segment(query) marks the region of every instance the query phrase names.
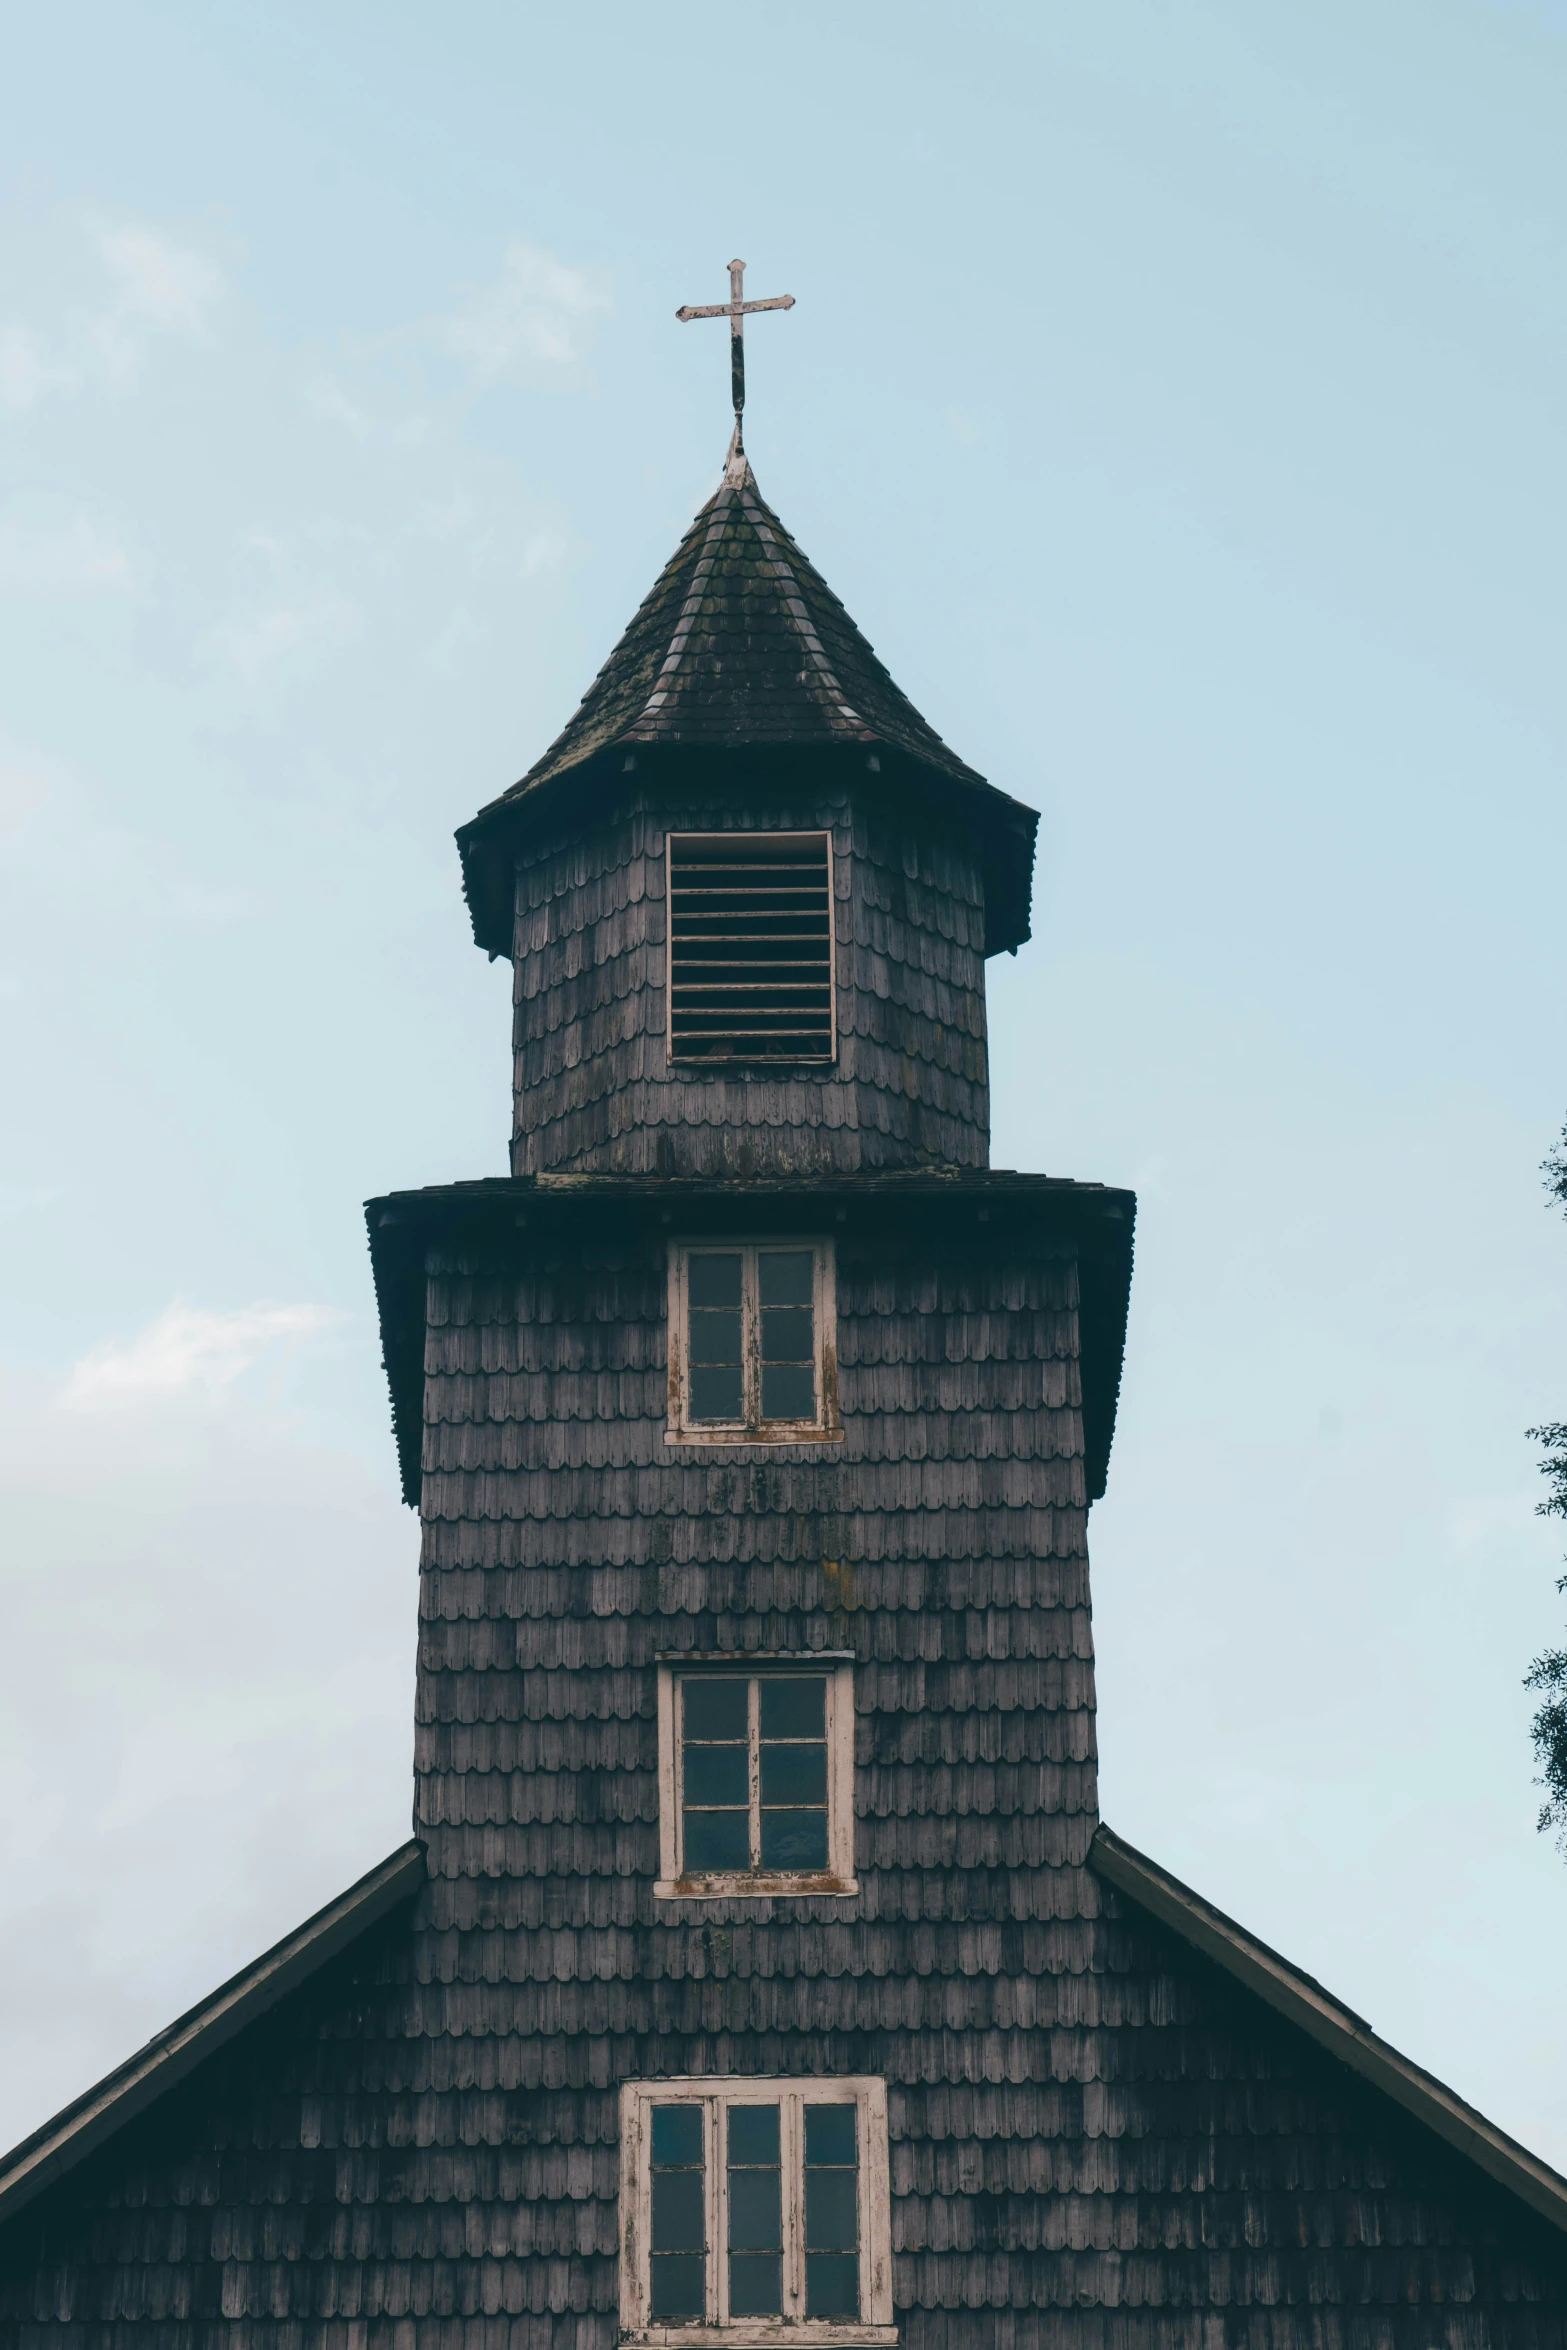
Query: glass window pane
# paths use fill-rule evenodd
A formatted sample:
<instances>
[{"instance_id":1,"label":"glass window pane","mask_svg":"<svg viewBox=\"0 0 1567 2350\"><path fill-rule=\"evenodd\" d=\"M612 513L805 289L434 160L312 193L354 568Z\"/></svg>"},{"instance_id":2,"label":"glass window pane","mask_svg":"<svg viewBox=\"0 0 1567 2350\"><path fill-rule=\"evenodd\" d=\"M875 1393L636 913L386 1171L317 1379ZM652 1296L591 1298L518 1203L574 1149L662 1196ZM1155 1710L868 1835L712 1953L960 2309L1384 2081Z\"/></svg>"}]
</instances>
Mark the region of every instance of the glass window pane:
<instances>
[{"instance_id":1,"label":"glass window pane","mask_svg":"<svg viewBox=\"0 0 1567 2350\"><path fill-rule=\"evenodd\" d=\"M760 1733L763 1740L789 1738L824 1739L826 1680L818 1676L793 1675L760 1681Z\"/></svg>"},{"instance_id":2,"label":"glass window pane","mask_svg":"<svg viewBox=\"0 0 1567 2350\"><path fill-rule=\"evenodd\" d=\"M704 2243L704 2204L702 2169L664 2171L655 2167L652 2174L652 2248L656 2251L701 2251Z\"/></svg>"},{"instance_id":3,"label":"glass window pane","mask_svg":"<svg viewBox=\"0 0 1567 2350\"><path fill-rule=\"evenodd\" d=\"M747 1811L687 1811L683 1816L683 1868L687 1871L744 1871L751 1867L749 1817Z\"/></svg>"},{"instance_id":4,"label":"glass window pane","mask_svg":"<svg viewBox=\"0 0 1567 2350\"><path fill-rule=\"evenodd\" d=\"M669 2255L652 2254L650 2261L650 2315L655 2318L704 2320L705 2316L705 2258L701 2252Z\"/></svg>"},{"instance_id":5,"label":"glass window pane","mask_svg":"<svg viewBox=\"0 0 1567 2350\"><path fill-rule=\"evenodd\" d=\"M693 1309L690 1316L691 1359L696 1364L719 1365L738 1364L741 1356L741 1319L738 1310L713 1311Z\"/></svg>"},{"instance_id":6,"label":"glass window pane","mask_svg":"<svg viewBox=\"0 0 1567 2350\"><path fill-rule=\"evenodd\" d=\"M813 1421L816 1411L814 1372L809 1364L800 1365L764 1363L762 1374L762 1415L764 1419ZM693 1373L693 1395L695 1379L699 1374Z\"/></svg>"},{"instance_id":7,"label":"glass window pane","mask_svg":"<svg viewBox=\"0 0 1567 2350\"><path fill-rule=\"evenodd\" d=\"M693 1422L728 1422L743 1420L743 1383L738 1363L732 1368L701 1367L693 1363L689 1375L689 1413Z\"/></svg>"},{"instance_id":8,"label":"glass window pane","mask_svg":"<svg viewBox=\"0 0 1567 2350\"><path fill-rule=\"evenodd\" d=\"M806 2253L806 2313L808 2318L857 2318L859 2314L857 2254Z\"/></svg>"},{"instance_id":9,"label":"glass window pane","mask_svg":"<svg viewBox=\"0 0 1567 2350\"><path fill-rule=\"evenodd\" d=\"M781 2174L777 2166L767 2169L731 2169L729 2177L729 2245L735 2251L781 2250Z\"/></svg>"},{"instance_id":10,"label":"glass window pane","mask_svg":"<svg viewBox=\"0 0 1567 2350\"><path fill-rule=\"evenodd\" d=\"M808 1307L764 1308L762 1319L763 1361L774 1363L809 1363L814 1358L814 1333L812 1312Z\"/></svg>"},{"instance_id":11,"label":"glass window pane","mask_svg":"<svg viewBox=\"0 0 1567 2350\"><path fill-rule=\"evenodd\" d=\"M851 2103L808 2105L805 2110L806 2132L806 2161L809 2166L853 2166L856 2162L856 2109Z\"/></svg>"},{"instance_id":12,"label":"glass window pane","mask_svg":"<svg viewBox=\"0 0 1567 2350\"><path fill-rule=\"evenodd\" d=\"M689 1416L693 1422L735 1422L744 1419L742 1359L742 1258L739 1251L692 1255L687 1261Z\"/></svg>"},{"instance_id":13,"label":"glass window pane","mask_svg":"<svg viewBox=\"0 0 1567 2350\"><path fill-rule=\"evenodd\" d=\"M651 2195L650 2308L654 2317L705 2319L706 2313L705 2220L703 2110L697 2103L655 2105L651 2118Z\"/></svg>"},{"instance_id":14,"label":"glass window pane","mask_svg":"<svg viewBox=\"0 0 1567 2350\"><path fill-rule=\"evenodd\" d=\"M688 1742L684 1759L684 1799L688 1806L705 1807L745 1806L749 1800L749 1768L747 1748L739 1745L703 1745ZM789 1753L811 1754L813 1748L787 1749Z\"/></svg>"},{"instance_id":15,"label":"glass window pane","mask_svg":"<svg viewBox=\"0 0 1567 2350\"><path fill-rule=\"evenodd\" d=\"M652 2162L656 2166L701 2166L703 2157L702 2111L696 2104L678 2104L653 2107L651 2139Z\"/></svg>"},{"instance_id":16,"label":"glass window pane","mask_svg":"<svg viewBox=\"0 0 1567 2350\"><path fill-rule=\"evenodd\" d=\"M826 1815L824 1810L774 1810L761 1813L761 1865L770 1870L824 1871L828 1864ZM720 1814L694 1815L707 1818L727 1816Z\"/></svg>"},{"instance_id":17,"label":"glass window pane","mask_svg":"<svg viewBox=\"0 0 1567 2350\"><path fill-rule=\"evenodd\" d=\"M765 1249L759 1252L758 1266L760 1299L762 1306L811 1305L813 1291L813 1253L809 1250L784 1251Z\"/></svg>"},{"instance_id":18,"label":"glass window pane","mask_svg":"<svg viewBox=\"0 0 1567 2350\"><path fill-rule=\"evenodd\" d=\"M805 2220L807 2317L812 2318L853 2317L859 2315L856 2141L856 2109L848 2104L823 2105L805 2107Z\"/></svg>"},{"instance_id":19,"label":"glass window pane","mask_svg":"<svg viewBox=\"0 0 1567 2350\"><path fill-rule=\"evenodd\" d=\"M825 1744L803 1742L783 1745L763 1744L760 1751L761 1802L764 1807L789 1805L825 1805L827 1797ZM729 1750L711 1749L711 1753L723 1753Z\"/></svg>"},{"instance_id":20,"label":"glass window pane","mask_svg":"<svg viewBox=\"0 0 1567 2350\"><path fill-rule=\"evenodd\" d=\"M747 1681L742 1678L690 1677L682 1683L684 1732L687 1740L745 1741L748 1734Z\"/></svg>"},{"instance_id":21,"label":"glass window pane","mask_svg":"<svg viewBox=\"0 0 1567 2350\"><path fill-rule=\"evenodd\" d=\"M735 1252L693 1252L688 1258L688 1301L691 1308L740 1310L742 1254Z\"/></svg>"},{"instance_id":22,"label":"glass window pane","mask_svg":"<svg viewBox=\"0 0 1567 2350\"><path fill-rule=\"evenodd\" d=\"M858 2220L860 2177L855 2166L855 2108L851 2106L806 2106L806 2317L858 2317L860 2313L860 2264L854 2250L860 2239Z\"/></svg>"},{"instance_id":23,"label":"glass window pane","mask_svg":"<svg viewBox=\"0 0 1567 2350\"><path fill-rule=\"evenodd\" d=\"M815 2169L808 2167L805 2176L806 2248L828 2251L853 2250L857 2240L857 2173L852 2169Z\"/></svg>"},{"instance_id":24,"label":"glass window pane","mask_svg":"<svg viewBox=\"0 0 1567 2350\"><path fill-rule=\"evenodd\" d=\"M780 2109L775 2105L742 2106L734 2105L728 2108L728 2159L731 2166L759 2165L777 2167L780 2161Z\"/></svg>"},{"instance_id":25,"label":"glass window pane","mask_svg":"<svg viewBox=\"0 0 1567 2350\"><path fill-rule=\"evenodd\" d=\"M766 2315L782 2315L781 2256L776 2254L734 2254L730 2260L729 2304L731 2317Z\"/></svg>"},{"instance_id":26,"label":"glass window pane","mask_svg":"<svg viewBox=\"0 0 1567 2350\"><path fill-rule=\"evenodd\" d=\"M728 2178L729 2307L731 2316L782 2315L781 2270L782 2232L779 2107L730 2105L726 2119Z\"/></svg>"}]
</instances>

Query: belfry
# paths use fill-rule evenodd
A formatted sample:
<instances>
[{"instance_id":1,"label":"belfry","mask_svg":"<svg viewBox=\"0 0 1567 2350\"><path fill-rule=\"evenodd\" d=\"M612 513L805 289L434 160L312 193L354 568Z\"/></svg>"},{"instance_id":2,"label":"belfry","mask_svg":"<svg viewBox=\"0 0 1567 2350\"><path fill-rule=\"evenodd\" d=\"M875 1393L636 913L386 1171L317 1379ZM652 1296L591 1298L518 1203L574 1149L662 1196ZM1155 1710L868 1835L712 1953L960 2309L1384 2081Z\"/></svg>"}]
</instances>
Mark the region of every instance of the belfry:
<instances>
[{"instance_id":1,"label":"belfry","mask_svg":"<svg viewBox=\"0 0 1567 2350\"><path fill-rule=\"evenodd\" d=\"M519 782L458 834L477 943L513 959L517 975L513 1173L820 1174L988 1163L983 959L1027 939L1036 813L992 787L950 751L896 686L840 603L762 498L741 443L743 325L742 305L737 261L733 303L681 316L731 316L736 426L721 480L560 736Z\"/></svg>"},{"instance_id":2,"label":"belfry","mask_svg":"<svg viewBox=\"0 0 1567 2350\"><path fill-rule=\"evenodd\" d=\"M411 1841L0 2162L0 2350L1278 2350L1567 2350L1567 2184L1291 1965L1103 1826L1098 1812L1087 1526L1107 1476L1127 1319L1134 1201L1121 1189L990 1168L985 959L1027 941L1036 815L968 767L923 720L759 491L741 438L746 314L736 262L728 318L737 425L720 481L558 739L457 836L476 943L515 970L510 1172L369 1202L368 1229L404 1495L422 1524Z\"/></svg>"}]
</instances>

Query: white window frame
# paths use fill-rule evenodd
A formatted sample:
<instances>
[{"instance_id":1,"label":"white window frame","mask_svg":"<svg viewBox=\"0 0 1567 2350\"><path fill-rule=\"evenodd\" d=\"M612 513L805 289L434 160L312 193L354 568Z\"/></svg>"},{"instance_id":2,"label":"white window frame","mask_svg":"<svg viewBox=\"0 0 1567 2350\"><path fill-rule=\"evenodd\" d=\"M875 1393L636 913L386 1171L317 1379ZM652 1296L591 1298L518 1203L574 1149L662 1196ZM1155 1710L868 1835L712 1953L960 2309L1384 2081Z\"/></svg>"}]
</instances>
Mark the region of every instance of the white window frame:
<instances>
[{"instance_id":1,"label":"white window frame","mask_svg":"<svg viewBox=\"0 0 1567 2350\"><path fill-rule=\"evenodd\" d=\"M665 953L666 1064L683 1076L711 1068L722 1077L741 1069L796 1068L833 1069L838 1061L836 854L832 831L820 828L797 831L771 831L767 829L716 833L665 833ZM673 1036L674 895L673 859L676 842L693 849L734 850L751 840L765 840L771 845L785 849L823 842L826 848L830 1051L826 1055L806 1054L773 1062L769 1056L713 1056L676 1053Z\"/></svg>"},{"instance_id":2,"label":"white window frame","mask_svg":"<svg viewBox=\"0 0 1567 2350\"><path fill-rule=\"evenodd\" d=\"M665 1442L683 1445L714 1445L842 1442L843 1433L838 1408L837 1383L835 1253L831 1238L812 1235L705 1234L672 1241L668 1252L668 1414ZM761 1416L761 1336L756 1267L759 1250L810 1250L813 1255L813 1313L815 1356L815 1412L810 1420L764 1420ZM689 1329L687 1269L691 1256L710 1253L742 1255L742 1370L745 1419L734 1422L694 1422L690 1419L687 1368Z\"/></svg>"},{"instance_id":3,"label":"white window frame","mask_svg":"<svg viewBox=\"0 0 1567 2350\"><path fill-rule=\"evenodd\" d=\"M876 2077L734 2078L704 2076L626 2083L621 2088L620 2279L621 2342L658 2350L761 2350L791 2344L829 2350L896 2345L891 2279L888 2138L886 2082ZM783 2316L728 2320L722 2106L746 2103L780 2104L783 2166ZM858 2321L804 2318L804 2280L801 2109L806 2103L852 2103L858 2114L860 2310ZM649 2317L651 2230L650 2108L679 2101L703 2107L708 2316L702 2324L654 2322Z\"/></svg>"},{"instance_id":4,"label":"white window frame","mask_svg":"<svg viewBox=\"0 0 1567 2350\"><path fill-rule=\"evenodd\" d=\"M849 1896L860 1891L854 1871L854 1663L852 1651L660 1657L657 1661L660 1871L654 1894L664 1900ZM685 1872L681 1848L683 1808L680 1682L703 1673L734 1678L788 1671L826 1674L827 1807L828 1867L827 1872ZM753 1713L751 1741L752 1805L756 1805L757 1740Z\"/></svg>"}]
</instances>

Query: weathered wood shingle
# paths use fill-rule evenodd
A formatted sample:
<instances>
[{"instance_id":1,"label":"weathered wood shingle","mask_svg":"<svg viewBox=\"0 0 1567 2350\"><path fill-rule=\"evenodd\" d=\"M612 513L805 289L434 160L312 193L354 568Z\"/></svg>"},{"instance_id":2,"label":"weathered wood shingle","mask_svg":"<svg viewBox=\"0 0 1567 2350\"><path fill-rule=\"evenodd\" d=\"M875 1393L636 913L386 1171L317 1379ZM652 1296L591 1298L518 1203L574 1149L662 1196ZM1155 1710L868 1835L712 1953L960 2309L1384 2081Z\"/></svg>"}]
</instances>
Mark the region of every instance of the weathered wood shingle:
<instances>
[{"instance_id":1,"label":"weathered wood shingle","mask_svg":"<svg viewBox=\"0 0 1567 2350\"><path fill-rule=\"evenodd\" d=\"M888 2083L894 2300L902 2350L1567 2350L1567 2187L1489 2132L1489 2167L1459 2151L1490 2126L1380 2090L1259 1971L1225 1969L1222 1938L1181 1939L1179 1898L1099 1834L1086 1517L1105 1480L1124 1341L1133 1203L1125 1193L988 1171L983 956L1026 936L1034 818L963 767L905 700L745 477L706 509L557 745L461 837L478 937L516 963L513 1175L370 1204L372 1250L406 1491L422 1515L414 1852L387 1864L400 1901L164 2093L24 2202L0 2166L0 2350L612 2350L618 2331L619 2084L686 2074L877 2075ZM656 1658L778 1652L853 1656L855 1895L660 1902ZM669 830L828 829L834 845L838 1059L826 1069L683 1069L666 1055L664 844ZM700 1448L667 1444L667 1247L690 1233L834 1242L840 1444Z\"/></svg>"},{"instance_id":2,"label":"weathered wood shingle","mask_svg":"<svg viewBox=\"0 0 1567 2350\"><path fill-rule=\"evenodd\" d=\"M838 1172L939 1165L984 1166L988 1153L989 1111L984 994L984 898L973 848L926 817L898 824L857 790L795 783L748 800L638 787L611 821L545 832L518 857L514 938L514 1174L588 1170L689 1175ZM665 837L670 831L827 830L834 841L837 1063L828 1067L707 1069L668 1058Z\"/></svg>"},{"instance_id":3,"label":"weathered wood shingle","mask_svg":"<svg viewBox=\"0 0 1567 2350\"><path fill-rule=\"evenodd\" d=\"M980 1226L962 1200L939 1236L884 1214L837 1227L844 1446L697 1456L664 1447L663 1247L657 1215L540 1217L507 1240L454 1237L426 1252L428 1357L416 1815L431 1874L411 1919L389 1921L15 2222L0 2243L7 2350L606 2350L617 2332L617 2083L671 2072L876 2073L889 2081L895 2306L909 2350L1563 2350L1564 2241L1085 1866L1097 1818L1076 1254L1041 1218ZM856 1899L657 1902L655 1654L851 1649L855 1657Z\"/></svg>"},{"instance_id":4,"label":"weathered wood shingle","mask_svg":"<svg viewBox=\"0 0 1567 2350\"><path fill-rule=\"evenodd\" d=\"M895 748L957 781L979 786L984 781L951 751L902 693L833 592L764 500L747 463L740 481L725 478L695 519L562 733L507 797L518 798L609 748L660 744L688 750L773 743L794 746L856 745Z\"/></svg>"}]
</instances>

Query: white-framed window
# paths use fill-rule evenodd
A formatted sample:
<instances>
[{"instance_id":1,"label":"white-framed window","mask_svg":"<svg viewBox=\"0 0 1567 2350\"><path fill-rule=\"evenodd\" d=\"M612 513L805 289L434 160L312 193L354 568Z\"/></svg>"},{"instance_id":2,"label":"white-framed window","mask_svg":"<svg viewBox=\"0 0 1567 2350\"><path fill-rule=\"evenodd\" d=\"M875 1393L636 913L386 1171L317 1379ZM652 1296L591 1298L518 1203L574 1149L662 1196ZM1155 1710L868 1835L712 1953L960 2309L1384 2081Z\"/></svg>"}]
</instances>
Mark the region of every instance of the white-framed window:
<instances>
[{"instance_id":1,"label":"white-framed window","mask_svg":"<svg viewBox=\"0 0 1567 2350\"><path fill-rule=\"evenodd\" d=\"M658 1660L661 1870L655 1893L664 1899L855 1893L853 1797L853 1657L820 1654Z\"/></svg>"},{"instance_id":2,"label":"white-framed window","mask_svg":"<svg viewBox=\"0 0 1567 2350\"><path fill-rule=\"evenodd\" d=\"M711 1063L828 1062L836 1057L832 841L828 832L666 835L668 925L668 1051L671 1062Z\"/></svg>"},{"instance_id":3,"label":"white-framed window","mask_svg":"<svg viewBox=\"0 0 1567 2350\"><path fill-rule=\"evenodd\" d=\"M703 1239L672 1243L669 1264L669 1441L690 1443L835 1441L841 1438L837 1401L834 1256L830 1239Z\"/></svg>"},{"instance_id":4,"label":"white-framed window","mask_svg":"<svg viewBox=\"0 0 1567 2350\"><path fill-rule=\"evenodd\" d=\"M621 2339L651 2345L893 2345L885 2082L869 2077L731 2079L704 2077L624 2084L621 2094Z\"/></svg>"}]
</instances>

